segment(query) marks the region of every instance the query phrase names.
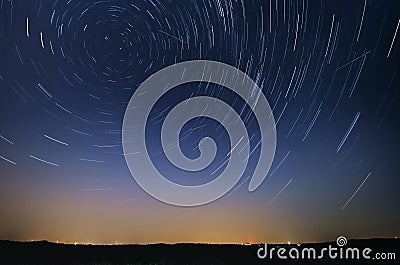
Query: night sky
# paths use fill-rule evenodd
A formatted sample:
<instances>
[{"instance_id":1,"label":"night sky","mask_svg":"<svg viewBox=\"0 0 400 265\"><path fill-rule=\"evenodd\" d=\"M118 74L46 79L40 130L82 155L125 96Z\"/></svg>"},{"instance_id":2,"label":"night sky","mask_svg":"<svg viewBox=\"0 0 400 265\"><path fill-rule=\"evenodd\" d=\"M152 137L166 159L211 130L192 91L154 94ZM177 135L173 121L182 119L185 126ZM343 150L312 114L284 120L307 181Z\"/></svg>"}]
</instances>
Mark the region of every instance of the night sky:
<instances>
[{"instance_id":1,"label":"night sky","mask_svg":"<svg viewBox=\"0 0 400 265\"><path fill-rule=\"evenodd\" d=\"M358 0L354 1L280 0L203 0L80 1L76 0L0 0L0 239L96 243L212 242L217 243L267 242L301 242L334 240L340 235L350 238L389 237L399 236L399 170L400 160L399 119L400 1ZM199 185L209 182L226 166L225 159L233 147L228 131L213 119L201 117L190 121L180 131L179 137L182 153L191 160L200 156L199 141L205 137L214 138L218 152L210 166L195 173L174 167L168 160L161 145L160 132L167 114L182 101L201 96L213 97L224 101L236 111L246 126L250 139L248 143L251 153L245 172L232 190L220 199L205 205L193 207L177 207L157 200L144 191L133 178L125 160L122 132L125 110L133 94L146 79L165 67L190 60L210 60L224 63L242 70L261 88L271 107L276 124L276 151L272 165L262 185L252 192L248 190L250 178L260 160L260 130L247 101L223 86L206 82L191 82L173 88L154 105L146 124L147 149L154 165L169 180L182 185ZM249 98L253 96L249 87Z\"/></svg>"}]
</instances>

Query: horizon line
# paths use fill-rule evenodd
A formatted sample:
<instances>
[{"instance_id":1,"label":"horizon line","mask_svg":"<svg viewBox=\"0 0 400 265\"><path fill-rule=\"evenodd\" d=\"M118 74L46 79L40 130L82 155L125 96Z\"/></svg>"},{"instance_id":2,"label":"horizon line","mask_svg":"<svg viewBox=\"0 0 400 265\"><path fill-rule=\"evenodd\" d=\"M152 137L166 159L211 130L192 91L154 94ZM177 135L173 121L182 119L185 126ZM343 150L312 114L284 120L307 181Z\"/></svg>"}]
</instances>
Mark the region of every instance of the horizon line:
<instances>
[{"instance_id":1,"label":"horizon line","mask_svg":"<svg viewBox=\"0 0 400 265\"><path fill-rule=\"evenodd\" d=\"M173 242L175 243L167 242L162 242L140 243L134 243L120 242L116 241L112 243L104 243L82 242L62 242L57 240L56 242L47 240L46 239L22 240L0 239L0 242L26 243L46 243L63 245L86 246L138 246L161 245L180 245L184 244L191 245L246 245L246 246L267 244L274 245L292 245L315 244L323 244L335 242L335 240L329 241L316 241L294 242L289 241L285 242L277 242L273 243L269 242ZM367 240L377 240L392 239L396 240L400 239L396 236L392 237L377 237L359 238L355 238L347 239L348 241Z\"/></svg>"}]
</instances>

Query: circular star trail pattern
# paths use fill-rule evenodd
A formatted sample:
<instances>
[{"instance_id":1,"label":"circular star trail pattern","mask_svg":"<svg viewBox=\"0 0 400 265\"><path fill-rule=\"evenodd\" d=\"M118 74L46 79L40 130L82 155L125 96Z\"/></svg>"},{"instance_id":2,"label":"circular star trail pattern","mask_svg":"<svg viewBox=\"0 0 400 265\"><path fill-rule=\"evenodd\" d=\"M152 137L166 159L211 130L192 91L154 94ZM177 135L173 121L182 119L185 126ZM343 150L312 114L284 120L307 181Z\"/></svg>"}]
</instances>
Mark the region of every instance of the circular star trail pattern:
<instances>
[{"instance_id":1,"label":"circular star trail pattern","mask_svg":"<svg viewBox=\"0 0 400 265\"><path fill-rule=\"evenodd\" d=\"M363 203L382 204L381 194L387 194L383 215L391 215L396 201L394 186L398 185L398 141L399 87L399 4L395 1L293 1L289 0L245 1L165 1L157 0L135 1L44 1L0 0L0 75L1 99L0 154L1 190L13 187L31 172L39 183L51 175L62 175L55 185L71 182L82 191L116 191L121 179L130 177L124 161L121 138L124 112L130 98L144 80L166 66L190 60L213 60L231 65L243 71L257 83L270 103L277 125L277 151L273 165L261 189L251 195L262 205L278 204L281 197L288 197L287 203L313 192L323 202L339 211L351 206L350 200L365 192ZM180 135L182 151L189 159L199 157L198 140L209 136L217 140L218 153L212 166L200 172L186 172L173 167L163 153L160 137L161 124L170 110L182 101L195 96L211 96L225 101L235 109L245 123L249 133L251 154L248 168L232 193L244 194L259 154L260 131L250 107L245 102L223 87L203 82L182 85L172 90L156 104L149 118L148 147L156 167L167 173L167 178L184 185L198 185L214 179L213 173L224 169L224 158L232 148L227 132L213 120L205 118L194 120L185 125ZM131 197L128 191L117 193L121 202L135 196L136 188ZM364 189L359 184L372 184L375 188ZM249 88L249 99L258 96ZM15 180L10 177L16 175L22 176Z\"/></svg>"}]
</instances>

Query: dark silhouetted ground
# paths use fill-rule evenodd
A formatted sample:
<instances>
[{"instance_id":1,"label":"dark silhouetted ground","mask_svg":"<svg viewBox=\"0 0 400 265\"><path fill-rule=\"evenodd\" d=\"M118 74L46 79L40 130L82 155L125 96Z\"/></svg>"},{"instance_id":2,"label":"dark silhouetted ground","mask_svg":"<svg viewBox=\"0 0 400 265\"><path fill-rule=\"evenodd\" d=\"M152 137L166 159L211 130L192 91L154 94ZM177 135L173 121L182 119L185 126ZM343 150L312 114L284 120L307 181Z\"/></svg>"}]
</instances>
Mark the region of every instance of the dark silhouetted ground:
<instances>
[{"instance_id":1,"label":"dark silhouetted ground","mask_svg":"<svg viewBox=\"0 0 400 265\"><path fill-rule=\"evenodd\" d=\"M360 258L359 260L353 259L348 260L342 259L330 259L327 252L324 259L317 259L295 260L291 259L283 260L279 259L275 250L273 260L268 257L260 260L257 256L257 251L261 245L224 245L202 244L175 244L171 245L165 244L141 245L109 245L105 246L89 245L74 245L50 243L46 241L34 242L22 242L0 241L0 264L21 265L32 265L36 264L45 265L62 265L66 264L83 265L131 265L141 264L145 265L156 264L196 264L200 265L207 264L347 264L400 264L400 239L369 239L367 240L350 240L343 249L359 247L360 252L365 248L373 249L369 255L374 259L368 260ZM300 252L305 248L315 248L317 253L320 253L321 249L328 246L337 247L336 242L328 243L293 245L268 245L268 249L282 247L286 249L286 257L290 248L297 248ZM395 253L397 261L390 257L393 260L379 261L374 257L377 252L384 253L387 257L391 253Z\"/></svg>"}]
</instances>

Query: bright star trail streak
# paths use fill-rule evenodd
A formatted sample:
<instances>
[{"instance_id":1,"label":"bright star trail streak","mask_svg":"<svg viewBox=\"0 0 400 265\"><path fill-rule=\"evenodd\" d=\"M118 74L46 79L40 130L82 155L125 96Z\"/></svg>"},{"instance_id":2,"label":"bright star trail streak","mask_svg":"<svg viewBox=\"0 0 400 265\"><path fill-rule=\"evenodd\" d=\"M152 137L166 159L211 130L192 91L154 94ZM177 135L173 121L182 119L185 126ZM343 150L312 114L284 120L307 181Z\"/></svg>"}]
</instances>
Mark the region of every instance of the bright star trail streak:
<instances>
[{"instance_id":1,"label":"bright star trail streak","mask_svg":"<svg viewBox=\"0 0 400 265\"><path fill-rule=\"evenodd\" d=\"M364 19L364 17L366 6L367 0L365 0L362 13L361 20L357 36L357 41L358 43L359 39L363 23Z\"/></svg>"},{"instance_id":2,"label":"bright star trail streak","mask_svg":"<svg viewBox=\"0 0 400 265\"><path fill-rule=\"evenodd\" d=\"M336 69L337 70L339 70L352 63L358 60L359 59L364 57L372 51L367 51L369 52L364 53L352 60L343 65Z\"/></svg>"},{"instance_id":3,"label":"bright star trail streak","mask_svg":"<svg viewBox=\"0 0 400 265\"><path fill-rule=\"evenodd\" d=\"M329 37L327 46L324 57L326 57L328 53L331 41L332 33L333 33L333 29L335 18L335 14L333 14L332 19L331 27Z\"/></svg>"},{"instance_id":4,"label":"bright star trail streak","mask_svg":"<svg viewBox=\"0 0 400 265\"><path fill-rule=\"evenodd\" d=\"M48 161L37 157L32 155L29 155L30 158L31 156L31 158L44 163L55 166L59 167L59 165Z\"/></svg>"},{"instance_id":5,"label":"bright star trail streak","mask_svg":"<svg viewBox=\"0 0 400 265\"><path fill-rule=\"evenodd\" d=\"M233 1L159 0L125 1L97 0L1 0L0 5L0 209L0 239L22 240L41 239L55 241L108 243L117 241L126 243L225 242L269 242L306 241L331 241L334 234L343 234L351 238L390 237L398 232L398 208L400 125L400 35L399 0L320 0L245 0ZM131 128L138 131L123 141L123 121L128 102L143 82L158 71L172 65L193 60L209 60L225 63L247 74L261 88L242 87L246 92L243 98L223 86L207 82L190 82L174 87L158 100L151 111L145 125L132 121ZM200 186L215 180L226 168L235 152L244 152L248 151L240 162L247 165L238 181L229 192L214 203L190 209L169 206L154 200L135 181L127 166L126 159L147 153L155 167L168 181L185 186ZM243 121L246 132L231 143L229 131L216 120L205 117L189 120L178 133L173 125L166 132L179 138L164 151L161 140L161 130L168 114L181 102L187 100L187 107L199 97L211 97L224 102L232 108L232 114L215 107L215 112L237 130L236 122ZM276 133L276 153L272 164L258 190L248 191L265 140L269 139L271 131ZM170 162L165 152L175 150L193 164L210 150L202 141L207 136L215 142L215 157L208 166L199 171L182 170ZM276 124L262 132L252 108L259 108L261 96L265 96L273 112L264 119L274 118ZM124 153L123 145L139 141L139 132L145 132L146 150L134 150ZM162 92L168 84L191 74L187 72L164 80L158 87ZM357 178L371 171L377 178L364 180L360 188ZM220 79L240 84L242 80L224 75ZM210 113L210 106L195 105L205 115ZM378 216L374 222L365 223L372 213ZM358 188L341 210L342 205L353 192L354 182ZM143 96L158 91L148 88L143 91ZM198 68L199 73L206 74L206 69ZM178 112L171 121L179 121ZM231 120L234 111L239 119ZM362 188L367 180L369 189Z\"/></svg>"},{"instance_id":6,"label":"bright star trail streak","mask_svg":"<svg viewBox=\"0 0 400 265\"><path fill-rule=\"evenodd\" d=\"M43 37L43 33L41 32L40 31L40 35L41 47L44 49L45 48L44 43Z\"/></svg>"},{"instance_id":7,"label":"bright star trail streak","mask_svg":"<svg viewBox=\"0 0 400 265\"><path fill-rule=\"evenodd\" d=\"M14 143L2 135L0 135L0 138L9 143L10 144L14 144Z\"/></svg>"},{"instance_id":8,"label":"bright star trail streak","mask_svg":"<svg viewBox=\"0 0 400 265\"><path fill-rule=\"evenodd\" d=\"M348 200L342 207L341 210L344 210L354 197L364 184L370 176L372 173L371 171L365 178L363 181L352 195Z\"/></svg>"},{"instance_id":9,"label":"bright star trail streak","mask_svg":"<svg viewBox=\"0 0 400 265\"><path fill-rule=\"evenodd\" d=\"M60 144L68 146L68 144L59 140L53 138L45 134L44 136L49 139Z\"/></svg>"},{"instance_id":10,"label":"bright star trail streak","mask_svg":"<svg viewBox=\"0 0 400 265\"><path fill-rule=\"evenodd\" d=\"M351 132L352 131L360 116L360 112L358 112L352 122L346 133L343 138L339 145L338 145L336 153L337 151L338 153L346 141Z\"/></svg>"},{"instance_id":11,"label":"bright star trail streak","mask_svg":"<svg viewBox=\"0 0 400 265\"><path fill-rule=\"evenodd\" d=\"M29 37L30 36L29 31L29 19L27 16L26 21L26 36Z\"/></svg>"},{"instance_id":12,"label":"bright star trail streak","mask_svg":"<svg viewBox=\"0 0 400 265\"><path fill-rule=\"evenodd\" d=\"M0 158L7 162L11 163L11 164L15 165L16 163L2 156L0 156Z\"/></svg>"},{"instance_id":13,"label":"bright star trail streak","mask_svg":"<svg viewBox=\"0 0 400 265\"><path fill-rule=\"evenodd\" d=\"M294 179L290 179L286 185L278 192L275 196L267 205L268 206L272 204L279 196L280 195L281 195L283 191L287 188L292 181Z\"/></svg>"},{"instance_id":14,"label":"bright star trail streak","mask_svg":"<svg viewBox=\"0 0 400 265\"><path fill-rule=\"evenodd\" d=\"M274 170L273 169L269 175L270 176L274 175L278 169L284 162L286 159L290 154L290 149L287 154L285 156L279 163Z\"/></svg>"},{"instance_id":15,"label":"bright star trail streak","mask_svg":"<svg viewBox=\"0 0 400 265\"><path fill-rule=\"evenodd\" d=\"M387 58L389 58L391 51L397 35L398 30L400 23L400 18L399 18L396 28L391 44L387 55Z\"/></svg>"}]
</instances>

